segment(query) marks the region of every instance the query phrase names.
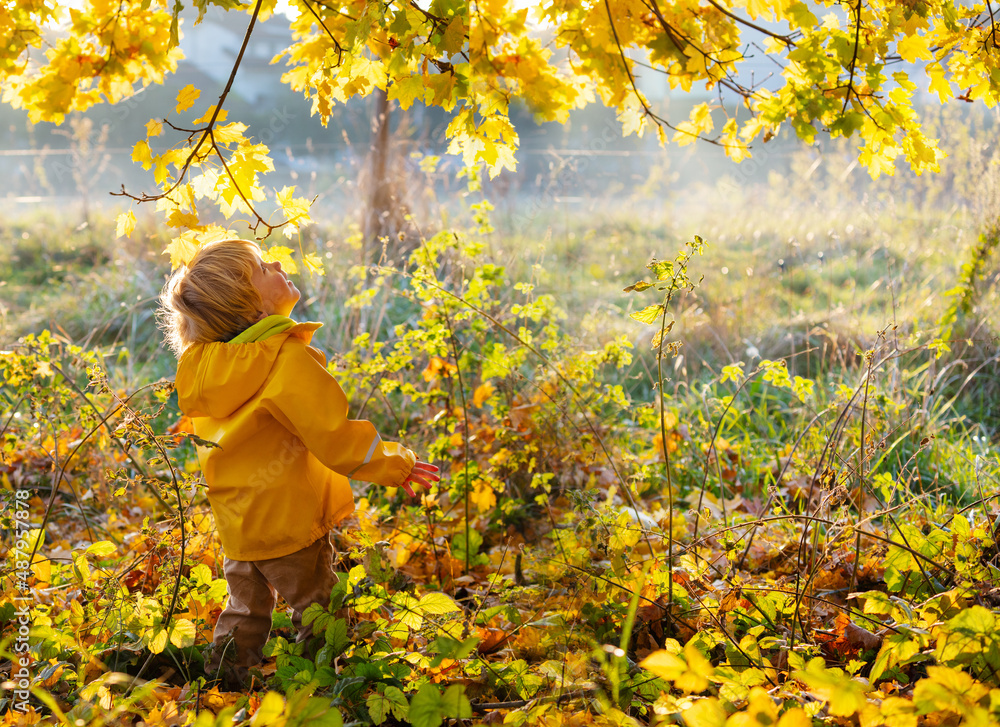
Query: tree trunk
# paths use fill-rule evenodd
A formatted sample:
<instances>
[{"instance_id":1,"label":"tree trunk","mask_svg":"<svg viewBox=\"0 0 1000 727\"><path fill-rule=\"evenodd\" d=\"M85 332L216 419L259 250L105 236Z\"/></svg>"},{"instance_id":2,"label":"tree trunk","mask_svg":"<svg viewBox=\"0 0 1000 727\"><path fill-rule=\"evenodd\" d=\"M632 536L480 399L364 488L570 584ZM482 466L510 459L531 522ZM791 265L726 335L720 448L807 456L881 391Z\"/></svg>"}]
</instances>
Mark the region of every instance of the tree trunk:
<instances>
[{"instance_id":1,"label":"tree trunk","mask_svg":"<svg viewBox=\"0 0 1000 727\"><path fill-rule=\"evenodd\" d=\"M403 198L403 171L399 166L393 150L391 127L391 107L385 91L377 90L373 93L375 100L375 110L372 121L367 168L367 177L362 187L364 202L362 225L364 240L363 256L366 262L379 262L383 257L383 253L390 258L400 249L400 233L405 231L407 207Z\"/></svg>"}]
</instances>

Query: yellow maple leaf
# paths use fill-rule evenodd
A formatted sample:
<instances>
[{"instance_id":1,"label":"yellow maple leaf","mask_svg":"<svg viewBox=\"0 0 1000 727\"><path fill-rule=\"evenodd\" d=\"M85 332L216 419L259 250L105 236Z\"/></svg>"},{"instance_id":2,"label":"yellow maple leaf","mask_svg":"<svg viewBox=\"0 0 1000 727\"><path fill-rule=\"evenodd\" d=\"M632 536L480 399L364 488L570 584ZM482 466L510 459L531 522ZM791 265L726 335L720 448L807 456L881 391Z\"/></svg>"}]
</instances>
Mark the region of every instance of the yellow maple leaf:
<instances>
[{"instance_id":1,"label":"yellow maple leaf","mask_svg":"<svg viewBox=\"0 0 1000 727\"><path fill-rule=\"evenodd\" d=\"M216 126L212 133L212 137L218 144L229 144L244 141L243 134L246 130L247 126L239 122L234 122L221 126Z\"/></svg>"},{"instance_id":2,"label":"yellow maple leaf","mask_svg":"<svg viewBox=\"0 0 1000 727\"><path fill-rule=\"evenodd\" d=\"M126 236L130 238L136 224L136 217L131 209L118 215L116 219L116 237Z\"/></svg>"},{"instance_id":3,"label":"yellow maple leaf","mask_svg":"<svg viewBox=\"0 0 1000 727\"><path fill-rule=\"evenodd\" d=\"M934 58L930 50L928 37L914 34L900 39L897 43L897 51L904 61L909 63L913 63L917 60L933 60Z\"/></svg>"},{"instance_id":4,"label":"yellow maple leaf","mask_svg":"<svg viewBox=\"0 0 1000 727\"><path fill-rule=\"evenodd\" d=\"M628 136L634 133L641 137L645 129L646 123L645 109L639 99L632 95L625 100L620 108L618 115L618 119L622 126L622 136Z\"/></svg>"},{"instance_id":5,"label":"yellow maple leaf","mask_svg":"<svg viewBox=\"0 0 1000 727\"><path fill-rule=\"evenodd\" d=\"M945 76L944 70L940 63L927 64L926 73L930 79L929 90L932 92L937 93L942 103L944 103L952 99L954 95L951 85Z\"/></svg>"},{"instance_id":6,"label":"yellow maple leaf","mask_svg":"<svg viewBox=\"0 0 1000 727\"><path fill-rule=\"evenodd\" d=\"M770 0L749 0L745 3L749 16L755 19L760 17L774 20L774 12L771 6Z\"/></svg>"},{"instance_id":7,"label":"yellow maple leaf","mask_svg":"<svg viewBox=\"0 0 1000 727\"><path fill-rule=\"evenodd\" d=\"M168 226L177 228L181 227L194 228L200 224L200 218L196 213L186 212L179 208L175 208L170 211L167 220Z\"/></svg>"},{"instance_id":8,"label":"yellow maple leaf","mask_svg":"<svg viewBox=\"0 0 1000 727\"><path fill-rule=\"evenodd\" d=\"M315 274L321 276L325 275L325 269L323 265L322 260L318 254L314 253L308 253L303 256L303 261L310 274Z\"/></svg>"},{"instance_id":9,"label":"yellow maple leaf","mask_svg":"<svg viewBox=\"0 0 1000 727\"><path fill-rule=\"evenodd\" d=\"M707 102L703 102L693 107L689 114L689 119L698 134L705 134L710 132L714 129L714 124L711 113L711 108Z\"/></svg>"},{"instance_id":10,"label":"yellow maple leaf","mask_svg":"<svg viewBox=\"0 0 1000 727\"><path fill-rule=\"evenodd\" d=\"M478 509L482 513L486 513L496 506L497 501L495 493L493 488L488 481L479 478L474 484L474 489L470 496L470 500Z\"/></svg>"},{"instance_id":11,"label":"yellow maple leaf","mask_svg":"<svg viewBox=\"0 0 1000 727\"><path fill-rule=\"evenodd\" d=\"M456 14L445 30L441 37L442 41L441 46L444 51L450 54L456 54L461 51L468 29L463 22L461 14Z\"/></svg>"},{"instance_id":12,"label":"yellow maple leaf","mask_svg":"<svg viewBox=\"0 0 1000 727\"><path fill-rule=\"evenodd\" d=\"M724 146L726 155L733 161L738 163L751 156L747 145L738 135L738 126L735 118L731 118L725 125L723 129L723 134L721 142Z\"/></svg>"},{"instance_id":13,"label":"yellow maple leaf","mask_svg":"<svg viewBox=\"0 0 1000 727\"><path fill-rule=\"evenodd\" d=\"M415 100L425 100L427 96L431 92L423 77L415 75L393 80L392 84L388 88L388 98L391 100L397 100L402 109L407 109L412 105Z\"/></svg>"},{"instance_id":14,"label":"yellow maple leaf","mask_svg":"<svg viewBox=\"0 0 1000 727\"><path fill-rule=\"evenodd\" d=\"M491 384L487 382L477 387L474 393L473 400L474 406L478 407L482 407L483 403L492 396L496 388Z\"/></svg>"},{"instance_id":15,"label":"yellow maple leaf","mask_svg":"<svg viewBox=\"0 0 1000 727\"><path fill-rule=\"evenodd\" d=\"M194 124L209 123L216 108L215 104L209 106L204 114L193 122ZM226 120L228 113L227 109L222 109L219 113L215 123L221 123Z\"/></svg>"},{"instance_id":16,"label":"yellow maple leaf","mask_svg":"<svg viewBox=\"0 0 1000 727\"><path fill-rule=\"evenodd\" d=\"M388 78L384 64L379 60L374 60L365 56L355 56L350 69L350 75L353 82L358 83L360 89L367 91L369 85L385 90Z\"/></svg>"},{"instance_id":17,"label":"yellow maple leaf","mask_svg":"<svg viewBox=\"0 0 1000 727\"><path fill-rule=\"evenodd\" d=\"M683 648L683 656L679 653L667 650L659 650L650 654L641 662L639 666L666 680L673 682L676 687L688 693L695 693L703 691L708 688L709 682L708 677L713 675L714 669L711 664L694 645L688 644Z\"/></svg>"},{"instance_id":18,"label":"yellow maple leaf","mask_svg":"<svg viewBox=\"0 0 1000 727\"><path fill-rule=\"evenodd\" d=\"M877 179L884 173L893 176L895 171L895 158L897 150L883 146L874 150L871 146L864 146L859 153L859 161L862 166L866 167L872 179Z\"/></svg>"},{"instance_id":19,"label":"yellow maple leaf","mask_svg":"<svg viewBox=\"0 0 1000 727\"><path fill-rule=\"evenodd\" d=\"M171 262L171 268L175 269L190 262L199 249L200 245L195 232L189 230L172 239L165 250L164 254L169 254Z\"/></svg>"},{"instance_id":20,"label":"yellow maple leaf","mask_svg":"<svg viewBox=\"0 0 1000 727\"><path fill-rule=\"evenodd\" d=\"M284 215L288 221L297 227L312 221L308 213L312 203L303 198L294 198L295 186L290 187L286 186L276 193L276 200L280 206Z\"/></svg>"},{"instance_id":21,"label":"yellow maple leaf","mask_svg":"<svg viewBox=\"0 0 1000 727\"><path fill-rule=\"evenodd\" d=\"M145 140L141 140L135 144L131 157L133 162L141 163L144 169L149 169L152 163L152 157L149 145Z\"/></svg>"},{"instance_id":22,"label":"yellow maple leaf","mask_svg":"<svg viewBox=\"0 0 1000 727\"><path fill-rule=\"evenodd\" d=\"M219 173L211 169L209 169L193 178L191 185L195 195L199 199L206 197L214 199L216 195L216 188L220 177Z\"/></svg>"},{"instance_id":23,"label":"yellow maple leaf","mask_svg":"<svg viewBox=\"0 0 1000 727\"><path fill-rule=\"evenodd\" d=\"M272 262L276 261L280 262L282 269L289 274L296 274L298 271L297 265L292 257L292 249L285 246L275 245L270 247L267 251L262 251L261 256L264 262Z\"/></svg>"},{"instance_id":24,"label":"yellow maple leaf","mask_svg":"<svg viewBox=\"0 0 1000 727\"><path fill-rule=\"evenodd\" d=\"M495 162L489 166L489 175L492 180L505 168L511 171L515 171L516 167L516 161L514 156L515 148L512 144L499 142L493 147L496 153Z\"/></svg>"},{"instance_id":25,"label":"yellow maple leaf","mask_svg":"<svg viewBox=\"0 0 1000 727\"><path fill-rule=\"evenodd\" d=\"M200 90L196 88L192 85L188 83L178 94L176 98L176 106L175 110L178 114L190 108L200 96Z\"/></svg>"},{"instance_id":26,"label":"yellow maple leaf","mask_svg":"<svg viewBox=\"0 0 1000 727\"><path fill-rule=\"evenodd\" d=\"M162 128L163 126L161 122L151 118L146 125L146 137L154 137L159 136L162 132Z\"/></svg>"}]
</instances>

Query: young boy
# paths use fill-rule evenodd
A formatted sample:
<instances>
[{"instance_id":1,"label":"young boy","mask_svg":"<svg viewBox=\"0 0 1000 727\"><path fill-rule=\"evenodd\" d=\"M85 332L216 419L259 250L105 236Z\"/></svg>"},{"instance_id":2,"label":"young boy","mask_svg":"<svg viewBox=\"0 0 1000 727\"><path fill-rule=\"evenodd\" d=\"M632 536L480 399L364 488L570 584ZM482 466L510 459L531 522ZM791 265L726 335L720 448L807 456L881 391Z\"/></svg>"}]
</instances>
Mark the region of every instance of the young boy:
<instances>
[{"instance_id":1,"label":"young boy","mask_svg":"<svg viewBox=\"0 0 1000 727\"><path fill-rule=\"evenodd\" d=\"M324 354L308 345L320 323L297 323L288 317L301 294L276 263L263 263L256 245L239 239L208 244L170 278L161 296L160 319L170 346L179 358L176 382L179 406L192 420L196 435L219 446L197 448L223 550L229 600L216 625L209 668L215 673L225 658L224 683L230 687L246 679L247 668L260 663L278 593L290 604L300 643L311 637L311 627L301 625L301 613L312 603L327 603L335 580L330 529L355 509L348 477L402 489L412 496L411 482L425 487L438 480L437 467L417 460L413 452L396 443L383 442L371 422L348 419L346 395L327 370Z\"/></svg>"}]
</instances>

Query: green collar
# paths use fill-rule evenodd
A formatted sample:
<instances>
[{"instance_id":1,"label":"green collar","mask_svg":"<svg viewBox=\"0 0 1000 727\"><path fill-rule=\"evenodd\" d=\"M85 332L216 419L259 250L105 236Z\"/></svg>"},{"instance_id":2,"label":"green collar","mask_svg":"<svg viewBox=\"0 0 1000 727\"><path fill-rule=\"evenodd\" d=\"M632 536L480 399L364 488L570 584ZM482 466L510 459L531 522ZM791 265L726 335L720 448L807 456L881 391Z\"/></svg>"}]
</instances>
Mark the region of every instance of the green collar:
<instances>
[{"instance_id":1,"label":"green collar","mask_svg":"<svg viewBox=\"0 0 1000 727\"><path fill-rule=\"evenodd\" d=\"M252 342L260 342L284 332L297 324L291 318L279 315L271 315L251 326L228 342L232 344L240 344Z\"/></svg>"}]
</instances>

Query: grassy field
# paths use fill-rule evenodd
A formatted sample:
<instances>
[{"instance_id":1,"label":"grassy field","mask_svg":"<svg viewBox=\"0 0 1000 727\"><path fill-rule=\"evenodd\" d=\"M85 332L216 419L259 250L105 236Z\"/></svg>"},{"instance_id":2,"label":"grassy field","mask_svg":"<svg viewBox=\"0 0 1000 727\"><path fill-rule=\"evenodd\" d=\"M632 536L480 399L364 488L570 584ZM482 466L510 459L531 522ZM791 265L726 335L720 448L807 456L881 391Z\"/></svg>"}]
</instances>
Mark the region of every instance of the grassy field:
<instances>
[{"instance_id":1,"label":"grassy field","mask_svg":"<svg viewBox=\"0 0 1000 727\"><path fill-rule=\"evenodd\" d=\"M734 177L662 191L656 179L608 200L552 195L539 206L524 192L494 195L488 215L478 193L428 208L418 248L380 268L364 264L353 215L329 216L292 242L325 260L325 277L300 277L298 317L325 322L317 337L356 409L443 467L443 483L417 505L379 488L360 485L357 517L337 532L346 592L328 611L336 664L295 651L287 616L279 616L258 685L281 693L290 713L314 693L360 723L384 723L392 688L409 710L450 683L480 716L500 712L513 725L585 714L580 724L650 724L703 702L731 712L749 709L769 681L777 705L831 724L848 715L829 695L865 688L854 712L873 720L958 708L925 705L913 684L944 684L939 668L957 669L984 686L996 683L996 654L987 643L953 652L934 647L963 632L974 602L994 619L996 494L1000 489L1000 293L995 256L974 283L965 309L948 319L964 264L989 224L995 175L979 156L957 150L941 178L845 183L845 150L805 151L753 183ZM176 366L155 328L155 300L166 275L165 231L146 221L129 244L113 240L113 219L39 213L0 224L0 409L4 485L33 490L32 522L48 522L43 562L33 570L35 661L35 682L60 710L87 723L118 709L149 724L202 709L239 723L264 704L258 691L220 696L201 662L224 596L218 547L192 447L166 385ZM651 258L674 261L670 291L623 291L648 275ZM669 329L658 358L657 330L630 315L665 298ZM133 701L118 699L121 674L151 679ZM417 608L437 590L448 594L447 604ZM172 618L191 631L167 636ZM706 242L702 253L688 246L696 234Z\"/></svg>"},{"instance_id":2,"label":"grassy field","mask_svg":"<svg viewBox=\"0 0 1000 727\"><path fill-rule=\"evenodd\" d=\"M985 444L997 438L1000 386L997 367L998 295L995 272L979 283L974 309L951 330L948 355L936 360L923 347L943 334L942 322L965 255L982 230L981 199L960 200L949 206L923 201L927 188L895 182L869 186L863 193L841 191L827 179L804 185L772 172L768 182L741 189L728 179L690 189L661 204L639 194L612 200L559 200L528 215L518 212L530 199L498 199L475 263L503 266L503 282L493 293L502 308L546 294L561 314L560 328L579 348L595 348L624 335L637 346L633 362L614 375L636 401L653 400L655 356L649 345L654 330L631 319L628 314L652 301L621 291L644 275L649 259L668 259L696 234L706 241L705 251L690 262L698 286L677 296L670 306L675 325L670 338L682 345L668 363L664 385L678 408L697 407L698 392L730 364L743 361L749 371L759 360L784 359L793 374L815 379L828 391L841 384L851 386L865 371L864 351L897 352L886 373L898 395L919 406L920 417L949 422L959 440ZM94 215L83 225L69 216L39 213L9 222L0 231L0 346L11 347L20 336L46 329L84 347L102 351L115 381L126 390L172 374L174 364L155 327L156 297L168 271L162 251L169 232L147 226L133 243L113 240L113 218ZM343 305L372 281L356 266L360 253L354 219L347 215L304 231L298 247L319 252L326 262L326 277L298 277L303 296L296 315L325 322L316 341L335 356L348 352L360 331L391 342L395 324L413 323L414 307L392 291L407 284L398 276L361 306ZM424 221L426 239L435 232L434 219ZM836 153L828 152L822 168L835 166ZM534 285L531 293L518 292L516 282ZM476 226L461 211L456 224Z\"/></svg>"}]
</instances>

